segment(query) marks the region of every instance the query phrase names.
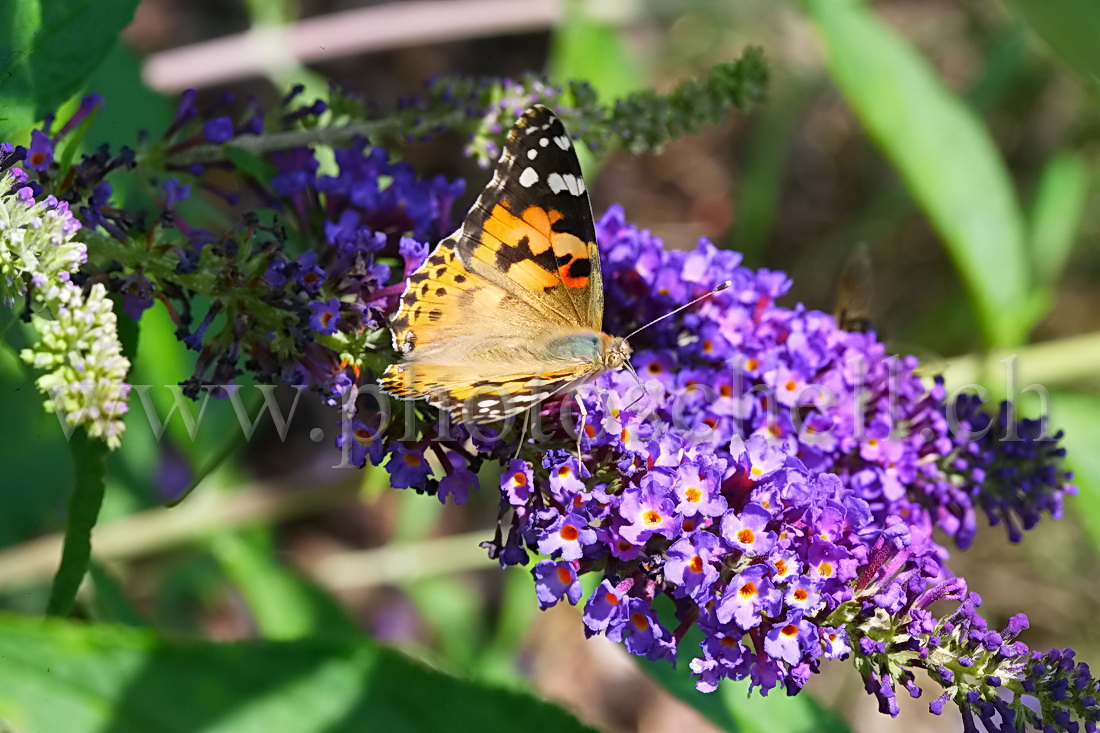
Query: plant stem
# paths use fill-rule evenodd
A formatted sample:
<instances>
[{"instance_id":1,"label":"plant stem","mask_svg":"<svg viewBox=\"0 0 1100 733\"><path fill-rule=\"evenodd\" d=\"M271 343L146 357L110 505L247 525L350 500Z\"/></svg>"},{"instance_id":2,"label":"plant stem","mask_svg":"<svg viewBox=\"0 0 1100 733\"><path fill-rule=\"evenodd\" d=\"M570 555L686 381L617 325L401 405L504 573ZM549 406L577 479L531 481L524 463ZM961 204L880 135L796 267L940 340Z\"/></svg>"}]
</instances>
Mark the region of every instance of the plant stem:
<instances>
[{"instance_id":1,"label":"plant stem","mask_svg":"<svg viewBox=\"0 0 1100 733\"><path fill-rule=\"evenodd\" d=\"M51 589L46 611L49 616L67 616L71 611L80 585L87 570L91 554L91 533L96 523L105 492L106 467L105 462L107 448L104 442L90 438L84 430L77 429L70 440L70 447L73 457L74 482L68 505L68 515L61 559Z\"/></svg>"}]
</instances>

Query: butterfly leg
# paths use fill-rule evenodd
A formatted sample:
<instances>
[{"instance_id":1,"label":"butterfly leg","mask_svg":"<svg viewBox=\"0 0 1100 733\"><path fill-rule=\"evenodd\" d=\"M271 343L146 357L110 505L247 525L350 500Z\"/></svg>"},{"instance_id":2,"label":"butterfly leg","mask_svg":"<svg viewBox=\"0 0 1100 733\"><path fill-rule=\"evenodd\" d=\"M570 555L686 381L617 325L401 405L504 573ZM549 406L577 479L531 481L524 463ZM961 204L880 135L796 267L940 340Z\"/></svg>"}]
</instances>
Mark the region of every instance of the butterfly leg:
<instances>
[{"instance_id":1,"label":"butterfly leg","mask_svg":"<svg viewBox=\"0 0 1100 733\"><path fill-rule=\"evenodd\" d=\"M529 425L531 410L536 408L531 408L523 412L523 421L515 453L513 459L518 458L524 443Z\"/></svg>"},{"instance_id":2,"label":"butterfly leg","mask_svg":"<svg viewBox=\"0 0 1100 733\"><path fill-rule=\"evenodd\" d=\"M584 433L586 427L588 414L583 400L579 396L574 395L575 401L579 408L581 415L580 424L576 435L577 445L576 443L578 463L583 463L581 448L581 437Z\"/></svg>"}]
</instances>

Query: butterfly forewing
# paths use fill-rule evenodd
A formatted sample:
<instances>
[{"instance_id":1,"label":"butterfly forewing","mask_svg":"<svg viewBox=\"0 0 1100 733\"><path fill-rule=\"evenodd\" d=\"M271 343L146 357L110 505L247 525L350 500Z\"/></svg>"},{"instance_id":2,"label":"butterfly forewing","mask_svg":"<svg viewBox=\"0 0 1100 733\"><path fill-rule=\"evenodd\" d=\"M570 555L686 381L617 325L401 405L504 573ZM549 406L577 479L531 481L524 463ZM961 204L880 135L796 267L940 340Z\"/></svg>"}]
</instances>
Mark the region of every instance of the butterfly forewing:
<instances>
[{"instance_id":1,"label":"butterfly forewing","mask_svg":"<svg viewBox=\"0 0 1100 733\"><path fill-rule=\"evenodd\" d=\"M467 267L523 298L553 318L555 325L602 329L602 286L591 206L573 143L559 118L546 108L538 105L525 112L510 133L492 182L483 192L469 214L459 237L458 254Z\"/></svg>"}]
</instances>

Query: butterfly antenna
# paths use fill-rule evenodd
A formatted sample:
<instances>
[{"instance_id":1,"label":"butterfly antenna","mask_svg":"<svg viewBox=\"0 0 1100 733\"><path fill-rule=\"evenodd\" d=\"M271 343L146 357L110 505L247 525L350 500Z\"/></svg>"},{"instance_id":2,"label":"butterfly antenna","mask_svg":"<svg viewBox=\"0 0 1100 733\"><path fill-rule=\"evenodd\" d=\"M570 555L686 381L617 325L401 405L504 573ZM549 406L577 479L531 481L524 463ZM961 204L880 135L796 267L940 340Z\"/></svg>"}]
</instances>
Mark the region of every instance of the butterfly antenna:
<instances>
[{"instance_id":1,"label":"butterfly antenna","mask_svg":"<svg viewBox=\"0 0 1100 733\"><path fill-rule=\"evenodd\" d=\"M634 331L626 337L627 341L640 332L661 321L672 316L709 297L732 286L732 281L728 280L712 290L703 295L698 297L686 304L682 305L644 325ZM632 374L635 371L631 369ZM635 377L637 378L636 372Z\"/></svg>"}]
</instances>

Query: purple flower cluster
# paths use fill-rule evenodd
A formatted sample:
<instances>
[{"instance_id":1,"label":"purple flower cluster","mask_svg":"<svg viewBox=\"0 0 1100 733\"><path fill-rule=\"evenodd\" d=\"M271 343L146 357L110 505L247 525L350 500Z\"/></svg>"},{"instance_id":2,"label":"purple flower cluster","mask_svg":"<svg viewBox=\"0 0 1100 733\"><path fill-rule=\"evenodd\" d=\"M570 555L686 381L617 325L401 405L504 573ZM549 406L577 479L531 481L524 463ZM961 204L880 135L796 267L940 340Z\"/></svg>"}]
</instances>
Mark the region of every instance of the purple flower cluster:
<instances>
[{"instance_id":1,"label":"purple flower cluster","mask_svg":"<svg viewBox=\"0 0 1100 733\"><path fill-rule=\"evenodd\" d=\"M1009 538L1016 543L1022 538L1022 530L1032 529L1041 518L1041 513L1046 510L1054 519L1061 518L1064 495L1076 493L1074 487L1066 485L1073 475L1060 467L1066 450L1058 444L1063 432L1049 435L1045 418L1016 420L1012 403L1003 401L995 415L984 409L977 396L962 394L954 403L948 417L957 423L952 431L954 450L945 466L954 483L968 493L974 502L984 510L990 523L994 525L1004 522Z\"/></svg>"},{"instance_id":2,"label":"purple flower cluster","mask_svg":"<svg viewBox=\"0 0 1100 733\"><path fill-rule=\"evenodd\" d=\"M537 446L538 459L510 459L501 480L502 502L511 515L509 535L492 549L503 564L527 563L529 549L545 556L533 568L540 605L581 602L580 576L597 571L603 580L583 602L586 631L621 641L633 655L675 661L681 641L693 626L704 633L699 651L690 664L700 690L713 690L722 679L747 679L764 693L779 684L794 694L826 658L872 658L883 615L915 625L933 622L925 607L937 598L961 599L964 588L943 566L948 552L931 540L934 527L961 536L988 476L961 466L963 453L984 466L1025 465L1031 483L1016 483L1019 507L1054 507L1068 488L1059 448L1032 440L1023 452L987 438L964 444L951 435L942 383L926 387L915 374L916 360L889 357L872 335L844 332L828 315L774 304L789 286L784 274L740 268L739 256L702 241L694 251L669 251L654 237L627 224L616 207L598 222L607 300L606 326L609 333L625 333L730 280L733 286L632 338L640 384L627 372L608 373L576 395L587 407L583 425L569 412L570 400L543 405L542 419L563 414L565 427L581 427L581 461L561 425L549 446ZM917 691L910 673L896 665L864 669L870 691L891 695L895 681ZM928 639L937 626L908 629L906 640ZM662 595L672 600L672 614L659 615L654 602ZM498 445L496 456L508 456L514 445ZM1020 435L1031 436L1038 429L1022 422ZM968 405L967 420L978 421L976 406ZM1017 475L1000 472L1006 484Z\"/></svg>"}]
</instances>

